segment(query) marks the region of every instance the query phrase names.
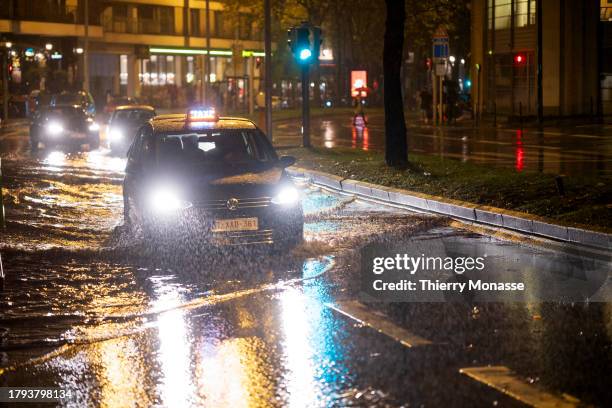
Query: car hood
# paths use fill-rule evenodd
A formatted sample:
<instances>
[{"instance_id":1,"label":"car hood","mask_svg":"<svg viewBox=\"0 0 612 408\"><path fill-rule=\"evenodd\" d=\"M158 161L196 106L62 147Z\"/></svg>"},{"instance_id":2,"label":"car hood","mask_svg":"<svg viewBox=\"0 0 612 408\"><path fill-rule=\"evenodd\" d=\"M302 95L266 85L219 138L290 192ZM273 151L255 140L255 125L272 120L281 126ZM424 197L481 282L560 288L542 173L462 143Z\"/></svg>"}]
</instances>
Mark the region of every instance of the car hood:
<instances>
[{"instance_id":1,"label":"car hood","mask_svg":"<svg viewBox=\"0 0 612 408\"><path fill-rule=\"evenodd\" d=\"M208 183L213 186L246 185L263 185L278 184L284 171L280 168L274 167L261 171L253 171L245 172L241 171L236 174L218 174L212 177L208 181Z\"/></svg>"},{"instance_id":2,"label":"car hood","mask_svg":"<svg viewBox=\"0 0 612 408\"><path fill-rule=\"evenodd\" d=\"M235 168L213 169L201 172L195 172L189 176L169 175L172 173L165 173L165 177L156 177L158 184L169 185L180 191L182 196L189 200L198 201L210 199L226 199L230 197L243 198L270 197L276 194L280 186L291 183L290 179L282 167L252 168L247 168L236 166Z\"/></svg>"}]
</instances>

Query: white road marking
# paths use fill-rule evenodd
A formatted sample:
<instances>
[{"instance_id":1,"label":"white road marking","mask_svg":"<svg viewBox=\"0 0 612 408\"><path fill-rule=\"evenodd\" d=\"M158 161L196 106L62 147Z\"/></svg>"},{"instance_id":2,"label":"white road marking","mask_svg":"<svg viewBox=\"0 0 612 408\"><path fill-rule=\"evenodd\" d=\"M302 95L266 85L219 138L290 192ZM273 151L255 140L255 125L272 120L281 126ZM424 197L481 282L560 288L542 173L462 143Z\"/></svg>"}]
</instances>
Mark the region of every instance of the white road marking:
<instances>
[{"instance_id":1,"label":"white road marking","mask_svg":"<svg viewBox=\"0 0 612 408\"><path fill-rule=\"evenodd\" d=\"M338 312L391 338L407 347L412 347L428 345L432 344L432 342L416 335L400 327L388 320L386 316L371 311L364 305L357 301L352 300L350 301L339 301L334 304L327 303L326 306Z\"/></svg>"},{"instance_id":2,"label":"white road marking","mask_svg":"<svg viewBox=\"0 0 612 408\"><path fill-rule=\"evenodd\" d=\"M485 367L472 367L459 369L459 372L475 380L499 391L529 406L547 408L563 408L576 407L580 405L580 400L568 394L563 394L559 396L553 394L536 385L530 384L524 381L507 367L503 366L487 366Z\"/></svg>"}]
</instances>

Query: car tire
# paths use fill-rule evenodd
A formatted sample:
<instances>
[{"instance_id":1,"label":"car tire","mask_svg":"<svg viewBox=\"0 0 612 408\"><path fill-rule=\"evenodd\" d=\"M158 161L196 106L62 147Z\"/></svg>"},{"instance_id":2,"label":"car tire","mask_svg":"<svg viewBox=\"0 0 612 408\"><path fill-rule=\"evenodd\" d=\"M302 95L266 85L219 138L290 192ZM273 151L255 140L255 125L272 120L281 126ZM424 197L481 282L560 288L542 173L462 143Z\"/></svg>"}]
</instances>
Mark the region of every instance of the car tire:
<instances>
[{"instance_id":1,"label":"car tire","mask_svg":"<svg viewBox=\"0 0 612 408\"><path fill-rule=\"evenodd\" d=\"M134 232L143 231L143 224L142 219L137 212L134 205L133 200L124 197L124 224L128 227L130 231Z\"/></svg>"}]
</instances>

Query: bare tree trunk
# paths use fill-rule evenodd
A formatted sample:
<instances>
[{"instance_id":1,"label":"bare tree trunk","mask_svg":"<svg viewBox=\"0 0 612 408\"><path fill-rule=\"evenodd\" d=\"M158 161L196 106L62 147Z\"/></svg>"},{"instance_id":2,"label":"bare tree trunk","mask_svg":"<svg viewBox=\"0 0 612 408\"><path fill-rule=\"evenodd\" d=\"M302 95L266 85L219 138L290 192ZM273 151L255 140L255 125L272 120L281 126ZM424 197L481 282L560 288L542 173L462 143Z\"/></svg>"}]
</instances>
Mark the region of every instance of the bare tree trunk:
<instances>
[{"instance_id":1,"label":"bare tree trunk","mask_svg":"<svg viewBox=\"0 0 612 408\"><path fill-rule=\"evenodd\" d=\"M401 167L406 165L408 153L405 121L403 107L401 75L400 77L404 40L405 8L405 0L385 0L386 6L386 17L383 56L384 90L385 130L385 160L388 166Z\"/></svg>"}]
</instances>

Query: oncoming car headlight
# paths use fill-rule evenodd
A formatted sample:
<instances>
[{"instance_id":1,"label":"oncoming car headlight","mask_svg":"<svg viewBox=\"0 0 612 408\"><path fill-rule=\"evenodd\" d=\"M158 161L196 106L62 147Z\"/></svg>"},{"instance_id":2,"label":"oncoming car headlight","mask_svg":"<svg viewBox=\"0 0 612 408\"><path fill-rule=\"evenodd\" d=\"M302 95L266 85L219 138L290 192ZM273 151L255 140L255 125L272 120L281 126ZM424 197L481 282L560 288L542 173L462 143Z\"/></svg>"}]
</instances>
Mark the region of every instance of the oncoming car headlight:
<instances>
[{"instance_id":1,"label":"oncoming car headlight","mask_svg":"<svg viewBox=\"0 0 612 408\"><path fill-rule=\"evenodd\" d=\"M191 203L181 200L176 192L171 189L162 187L154 190L150 196L149 201L149 206L154 213L159 214L167 214L191 207Z\"/></svg>"},{"instance_id":2,"label":"oncoming car headlight","mask_svg":"<svg viewBox=\"0 0 612 408\"><path fill-rule=\"evenodd\" d=\"M91 123L88 128L90 130L88 131L96 132L94 131L99 131L100 127L97 123L93 122L95 123Z\"/></svg>"},{"instance_id":3,"label":"oncoming car headlight","mask_svg":"<svg viewBox=\"0 0 612 408\"><path fill-rule=\"evenodd\" d=\"M284 186L272 199L272 203L279 205L288 206L293 205L297 203L299 199L299 192L295 187L291 186Z\"/></svg>"},{"instance_id":4,"label":"oncoming car headlight","mask_svg":"<svg viewBox=\"0 0 612 408\"><path fill-rule=\"evenodd\" d=\"M46 127L47 132L52 135L57 135L63 132L65 130L64 129L61 123L57 122L50 122Z\"/></svg>"},{"instance_id":5,"label":"oncoming car headlight","mask_svg":"<svg viewBox=\"0 0 612 408\"><path fill-rule=\"evenodd\" d=\"M123 133L120 129L116 128L111 128L109 132L109 136L110 140L114 141L118 141L122 139L123 139Z\"/></svg>"}]
</instances>

